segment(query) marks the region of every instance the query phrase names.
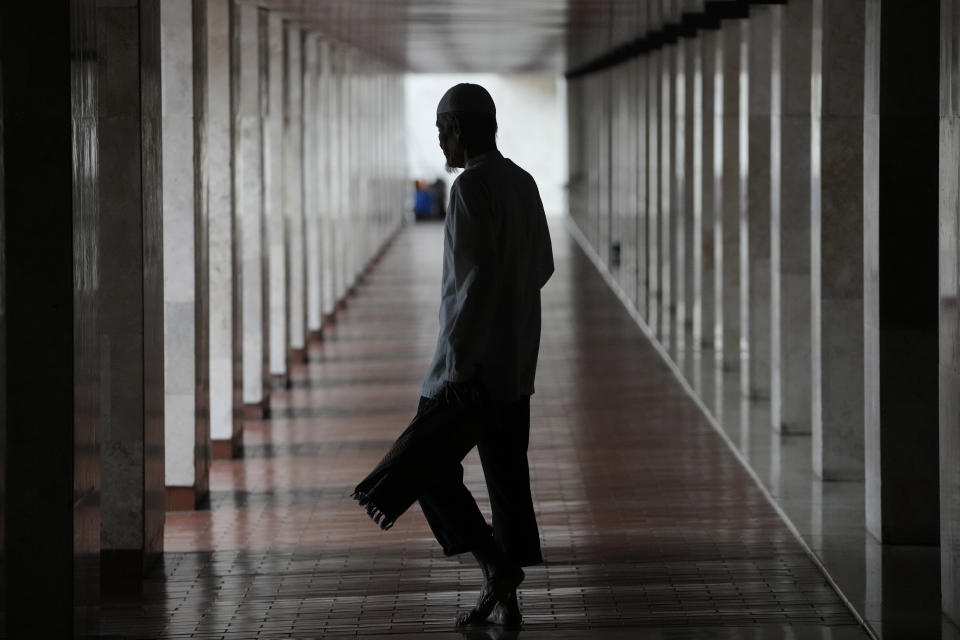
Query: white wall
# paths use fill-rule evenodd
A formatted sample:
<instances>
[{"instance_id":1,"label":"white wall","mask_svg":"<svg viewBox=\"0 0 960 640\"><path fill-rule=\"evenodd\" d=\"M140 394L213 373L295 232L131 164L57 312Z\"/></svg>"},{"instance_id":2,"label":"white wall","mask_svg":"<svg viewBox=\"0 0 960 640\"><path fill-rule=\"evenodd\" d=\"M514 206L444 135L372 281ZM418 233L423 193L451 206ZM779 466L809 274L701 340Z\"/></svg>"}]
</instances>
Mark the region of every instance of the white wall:
<instances>
[{"instance_id":1,"label":"white wall","mask_svg":"<svg viewBox=\"0 0 960 640\"><path fill-rule=\"evenodd\" d=\"M499 130L498 145L503 154L528 171L536 179L547 215L559 215L565 212L564 184L567 178L566 131L566 104L562 78L550 75L441 74L407 74L406 81L407 158L411 181L419 178L431 180L441 176L450 185L456 176L446 174L443 155L439 147L435 123L437 103L448 88L460 82L469 82L482 85L490 92L496 104Z\"/></svg>"}]
</instances>

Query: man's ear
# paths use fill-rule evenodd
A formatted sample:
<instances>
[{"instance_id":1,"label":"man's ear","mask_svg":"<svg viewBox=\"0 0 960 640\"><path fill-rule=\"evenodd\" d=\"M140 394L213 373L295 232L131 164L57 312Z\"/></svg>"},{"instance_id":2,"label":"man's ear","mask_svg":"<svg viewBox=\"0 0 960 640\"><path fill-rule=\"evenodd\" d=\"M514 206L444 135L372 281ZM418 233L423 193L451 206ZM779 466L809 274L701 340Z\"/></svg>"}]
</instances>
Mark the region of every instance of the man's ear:
<instances>
[{"instance_id":1,"label":"man's ear","mask_svg":"<svg viewBox=\"0 0 960 640\"><path fill-rule=\"evenodd\" d=\"M450 126L451 124L451 130L459 139L462 133L462 129L461 124L459 118L454 115L451 119Z\"/></svg>"}]
</instances>

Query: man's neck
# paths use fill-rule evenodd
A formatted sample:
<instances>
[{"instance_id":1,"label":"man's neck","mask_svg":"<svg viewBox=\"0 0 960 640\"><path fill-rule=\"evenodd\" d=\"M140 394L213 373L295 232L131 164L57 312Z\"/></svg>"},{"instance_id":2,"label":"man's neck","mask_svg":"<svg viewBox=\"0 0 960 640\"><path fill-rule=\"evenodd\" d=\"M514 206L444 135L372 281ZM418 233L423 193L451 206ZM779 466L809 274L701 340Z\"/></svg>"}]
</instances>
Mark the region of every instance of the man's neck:
<instances>
[{"instance_id":1,"label":"man's neck","mask_svg":"<svg viewBox=\"0 0 960 640\"><path fill-rule=\"evenodd\" d=\"M498 150L496 146L494 146L481 150L472 151L468 150L464 150L464 168L470 166L471 161L474 161L484 155Z\"/></svg>"}]
</instances>

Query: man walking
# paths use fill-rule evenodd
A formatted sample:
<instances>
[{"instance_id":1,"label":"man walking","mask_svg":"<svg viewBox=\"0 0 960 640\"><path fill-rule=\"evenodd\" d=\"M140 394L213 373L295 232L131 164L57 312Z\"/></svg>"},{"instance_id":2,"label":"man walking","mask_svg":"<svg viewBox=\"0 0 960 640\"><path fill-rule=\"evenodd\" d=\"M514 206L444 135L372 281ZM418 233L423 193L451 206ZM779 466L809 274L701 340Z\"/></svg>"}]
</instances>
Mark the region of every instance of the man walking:
<instances>
[{"instance_id":1,"label":"man walking","mask_svg":"<svg viewBox=\"0 0 960 640\"><path fill-rule=\"evenodd\" d=\"M421 390L421 409L448 386L467 386L480 392L488 416L477 442L491 504L492 526L488 525L463 481L463 465L451 467L449 476L434 484L420 499L421 508L446 555L473 552L486 578L476 607L456 620L461 625L488 621L516 627L521 621L516 589L525 576L521 567L542 563L539 536L532 503L527 456L529 433L529 402L532 394L540 341L540 290L554 271L552 248L542 203L533 177L499 153L496 144L497 121L494 102L483 86L459 83L444 94L437 109L438 139L449 169L464 168L453 184L445 224L439 334L434 358Z\"/></svg>"}]
</instances>

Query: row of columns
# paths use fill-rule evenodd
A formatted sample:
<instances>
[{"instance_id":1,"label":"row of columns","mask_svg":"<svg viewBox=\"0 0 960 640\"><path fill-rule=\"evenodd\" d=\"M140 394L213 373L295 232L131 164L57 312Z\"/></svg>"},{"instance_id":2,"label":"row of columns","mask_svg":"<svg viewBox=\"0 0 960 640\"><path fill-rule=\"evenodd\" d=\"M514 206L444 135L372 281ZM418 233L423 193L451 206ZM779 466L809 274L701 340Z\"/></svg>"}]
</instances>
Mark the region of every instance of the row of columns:
<instances>
[{"instance_id":1,"label":"row of columns","mask_svg":"<svg viewBox=\"0 0 960 640\"><path fill-rule=\"evenodd\" d=\"M271 389L288 386L291 363L306 361L308 341L318 339L356 282L401 223L405 191L402 76L390 66L255 3L238 0L73 0L53 6L5 3L0 11L0 45L2 52L0 198L0 382L3 482L0 487L2 590L10 636L95 634L98 586L134 582L162 551L165 510L197 508L208 496L210 458L241 455L242 422L267 415Z\"/></svg>"},{"instance_id":2,"label":"row of columns","mask_svg":"<svg viewBox=\"0 0 960 640\"><path fill-rule=\"evenodd\" d=\"M864 482L867 530L885 544L942 545L944 611L960 621L955 594L960 590L960 529L956 525L960 492L956 400L960 395L955 354L944 346L957 330L955 277L944 273L943 251L956 254L955 236L943 231L956 225L957 204L938 204L937 194L957 194L956 157L947 100L955 88L949 51L958 51L955 0L924 6L890 0L791 0L781 3L666 0L613 9L611 51L622 52L569 73L570 215L627 300L674 359L713 357L718 371L737 371L743 397L770 403L771 428L782 434L811 434L811 467L821 479ZM938 406L937 287L938 207L941 239L940 394ZM938 147L937 114L945 147Z\"/></svg>"}]
</instances>

